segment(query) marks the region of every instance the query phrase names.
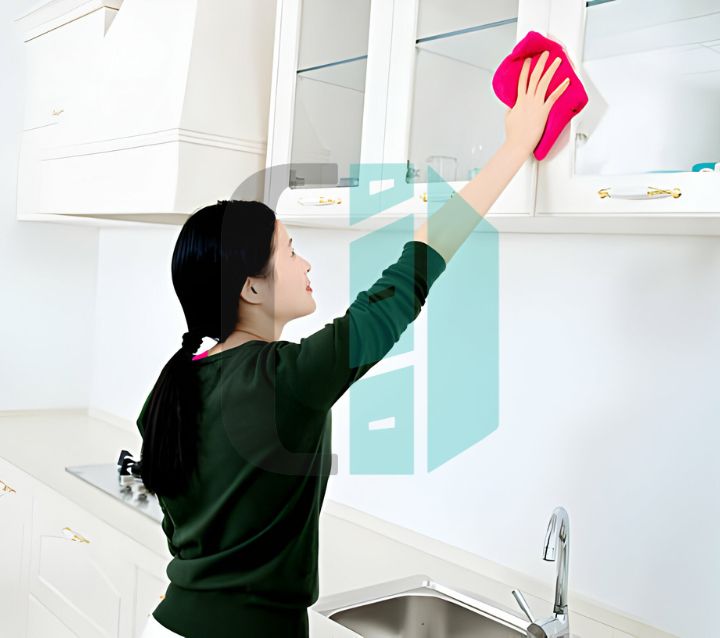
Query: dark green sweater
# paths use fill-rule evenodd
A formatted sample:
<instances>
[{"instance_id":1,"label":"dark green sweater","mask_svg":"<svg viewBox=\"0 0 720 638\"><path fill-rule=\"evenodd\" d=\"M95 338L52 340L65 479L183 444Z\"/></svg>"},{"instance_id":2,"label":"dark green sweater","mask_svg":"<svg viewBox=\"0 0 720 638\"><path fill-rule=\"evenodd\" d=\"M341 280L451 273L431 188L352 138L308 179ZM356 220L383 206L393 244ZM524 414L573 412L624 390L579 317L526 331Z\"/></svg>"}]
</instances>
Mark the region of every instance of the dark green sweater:
<instances>
[{"instance_id":1,"label":"dark green sweater","mask_svg":"<svg viewBox=\"0 0 720 638\"><path fill-rule=\"evenodd\" d=\"M171 584L152 616L165 627L188 638L253 636L289 638L308 635L307 609L318 599L318 522L331 465L331 406L390 350L420 311L432 284L447 266L441 254L419 240L406 242L400 256L368 290L359 293L345 314L297 343L282 340L274 342L254 340L210 356L193 360L202 394L197 437L198 462L187 491L177 498L158 497L164 513L162 524L172 556L166 571ZM141 435L147 399L137 422Z\"/></svg>"}]
</instances>

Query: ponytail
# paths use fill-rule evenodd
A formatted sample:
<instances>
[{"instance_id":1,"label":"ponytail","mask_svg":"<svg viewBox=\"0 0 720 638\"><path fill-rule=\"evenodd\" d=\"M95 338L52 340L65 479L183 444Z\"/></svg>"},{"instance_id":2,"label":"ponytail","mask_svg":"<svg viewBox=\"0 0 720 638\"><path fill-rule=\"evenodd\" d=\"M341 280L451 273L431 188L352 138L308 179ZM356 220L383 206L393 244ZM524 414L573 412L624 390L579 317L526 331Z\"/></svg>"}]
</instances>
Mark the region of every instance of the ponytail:
<instances>
[{"instance_id":1,"label":"ponytail","mask_svg":"<svg viewBox=\"0 0 720 638\"><path fill-rule=\"evenodd\" d=\"M197 452L194 437L196 430L198 399L197 375L192 363L192 355L201 345L203 338L198 331L191 330L183 335L182 346L168 362L161 372L151 394L144 420L140 472L144 485L151 493L166 496L175 496L187 487L191 473L195 469Z\"/></svg>"}]
</instances>

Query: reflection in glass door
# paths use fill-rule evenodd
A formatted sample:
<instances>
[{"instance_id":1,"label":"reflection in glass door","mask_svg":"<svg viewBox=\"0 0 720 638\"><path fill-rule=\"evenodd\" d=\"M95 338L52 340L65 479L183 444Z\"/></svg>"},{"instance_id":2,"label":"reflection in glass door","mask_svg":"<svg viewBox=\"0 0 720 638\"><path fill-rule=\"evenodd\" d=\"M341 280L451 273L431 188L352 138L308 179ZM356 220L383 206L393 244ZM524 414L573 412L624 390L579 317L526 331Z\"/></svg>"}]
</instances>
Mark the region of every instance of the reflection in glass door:
<instances>
[{"instance_id":1,"label":"reflection in glass door","mask_svg":"<svg viewBox=\"0 0 720 638\"><path fill-rule=\"evenodd\" d=\"M583 72L593 86L588 111L576 130L576 173L609 175L647 173L684 172L720 162L720 14L720 2L713 0L592 0L587 3L583 60Z\"/></svg>"},{"instance_id":2,"label":"reflection in glass door","mask_svg":"<svg viewBox=\"0 0 720 638\"><path fill-rule=\"evenodd\" d=\"M334 163L338 164L337 186L351 186L350 165L359 163L362 131L370 13L370 0L303 0L302 6L291 147L290 188L296 188L328 185L327 170L291 166L298 163Z\"/></svg>"},{"instance_id":3,"label":"reflection in glass door","mask_svg":"<svg viewBox=\"0 0 720 638\"><path fill-rule=\"evenodd\" d=\"M496 96L492 88L492 77L496 68L517 42L518 0L487 0L479 3L466 0L419 0L419 5L414 84L406 181L428 182L428 164L446 181L469 180L483 167L501 145L505 137L504 118L507 108Z\"/></svg>"}]
</instances>

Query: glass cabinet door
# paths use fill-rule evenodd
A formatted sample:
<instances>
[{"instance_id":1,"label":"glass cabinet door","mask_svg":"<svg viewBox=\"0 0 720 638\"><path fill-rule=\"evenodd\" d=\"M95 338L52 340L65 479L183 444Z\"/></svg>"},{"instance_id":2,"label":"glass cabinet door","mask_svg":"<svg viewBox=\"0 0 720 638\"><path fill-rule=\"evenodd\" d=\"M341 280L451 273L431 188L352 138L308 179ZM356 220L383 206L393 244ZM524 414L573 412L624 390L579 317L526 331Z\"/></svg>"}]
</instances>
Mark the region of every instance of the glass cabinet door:
<instances>
[{"instance_id":1,"label":"glass cabinet door","mask_svg":"<svg viewBox=\"0 0 720 638\"><path fill-rule=\"evenodd\" d=\"M545 30L549 17L550 0L394 0L392 52L387 95L387 113L383 139L384 183L403 181L412 193L412 202L421 207L430 201L442 201L448 192L457 192L483 168L505 141L505 118L508 108L494 93L491 80L501 62L529 30ZM518 216L527 217L532 215L535 197L534 165L527 160L488 211L487 215ZM402 204L403 209L415 210L409 201ZM449 190L442 184L428 185L434 181L447 182Z\"/></svg>"},{"instance_id":2,"label":"glass cabinet door","mask_svg":"<svg viewBox=\"0 0 720 638\"><path fill-rule=\"evenodd\" d=\"M326 186L352 186L350 164L360 163L370 18L370 0L302 0L300 5L299 36L291 140L289 186L295 188ZM327 167L292 167L301 163L337 163L337 183L329 183Z\"/></svg>"},{"instance_id":3,"label":"glass cabinet door","mask_svg":"<svg viewBox=\"0 0 720 638\"><path fill-rule=\"evenodd\" d=\"M546 159L539 163L537 214L583 214L590 213L683 215L720 212L720 23L720 3L716 0L553 0L548 36L564 43L588 94L589 103L570 123Z\"/></svg>"},{"instance_id":4,"label":"glass cabinet door","mask_svg":"<svg viewBox=\"0 0 720 638\"><path fill-rule=\"evenodd\" d=\"M468 180L482 168L504 141L504 115L507 109L494 94L491 83L495 69L514 46L517 38L518 0L496 0L481 2L462 0L418 0L417 30L415 44L414 85L412 95L409 133L407 181L428 182L428 166L432 168L447 182Z\"/></svg>"},{"instance_id":5,"label":"glass cabinet door","mask_svg":"<svg viewBox=\"0 0 720 638\"><path fill-rule=\"evenodd\" d=\"M716 0L607 0L603 2L588 2L582 59L586 76L609 108L599 105L594 130L579 130L576 148L576 173L612 175L632 173L688 172L697 164L720 162L720 2Z\"/></svg>"}]
</instances>

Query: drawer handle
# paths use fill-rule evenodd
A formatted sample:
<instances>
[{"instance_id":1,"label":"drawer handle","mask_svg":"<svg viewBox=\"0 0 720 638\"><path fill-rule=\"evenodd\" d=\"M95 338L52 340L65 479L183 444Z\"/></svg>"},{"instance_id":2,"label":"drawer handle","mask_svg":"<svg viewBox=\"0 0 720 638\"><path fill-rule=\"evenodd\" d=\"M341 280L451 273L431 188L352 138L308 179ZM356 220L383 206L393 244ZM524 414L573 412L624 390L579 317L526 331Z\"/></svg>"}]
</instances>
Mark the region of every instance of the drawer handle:
<instances>
[{"instance_id":1,"label":"drawer handle","mask_svg":"<svg viewBox=\"0 0 720 638\"><path fill-rule=\"evenodd\" d=\"M322 205L339 204L343 201L339 198L335 199L321 196L318 198L312 198L302 197L297 200L299 204L304 205Z\"/></svg>"},{"instance_id":2,"label":"drawer handle","mask_svg":"<svg viewBox=\"0 0 720 638\"><path fill-rule=\"evenodd\" d=\"M600 198L637 199L652 199L668 197L679 198L681 195L681 188L675 188L670 190L649 186L651 187L622 187L613 189L609 187L600 189L598 192Z\"/></svg>"},{"instance_id":3,"label":"drawer handle","mask_svg":"<svg viewBox=\"0 0 720 638\"><path fill-rule=\"evenodd\" d=\"M6 483L4 481L0 480L0 497L5 495L7 494L16 493L16 490L11 487Z\"/></svg>"},{"instance_id":4,"label":"drawer handle","mask_svg":"<svg viewBox=\"0 0 720 638\"><path fill-rule=\"evenodd\" d=\"M86 538L80 534L74 531L68 527L64 527L62 530L63 535L70 540L75 542L86 543L90 544L90 541Z\"/></svg>"},{"instance_id":5,"label":"drawer handle","mask_svg":"<svg viewBox=\"0 0 720 638\"><path fill-rule=\"evenodd\" d=\"M53 109L52 114L53 116L57 116L61 115L64 111L64 109Z\"/></svg>"}]
</instances>

